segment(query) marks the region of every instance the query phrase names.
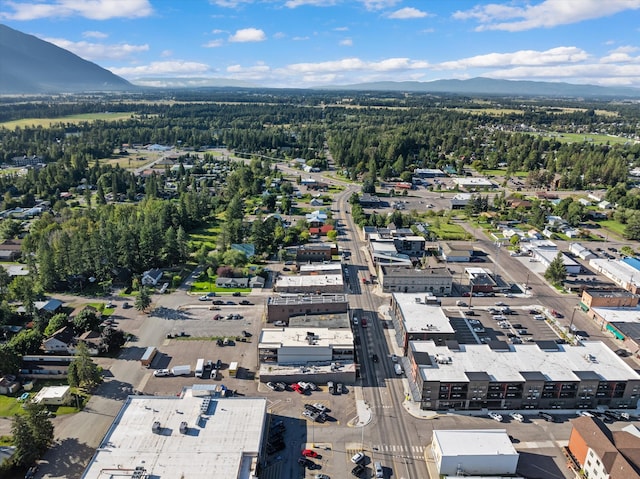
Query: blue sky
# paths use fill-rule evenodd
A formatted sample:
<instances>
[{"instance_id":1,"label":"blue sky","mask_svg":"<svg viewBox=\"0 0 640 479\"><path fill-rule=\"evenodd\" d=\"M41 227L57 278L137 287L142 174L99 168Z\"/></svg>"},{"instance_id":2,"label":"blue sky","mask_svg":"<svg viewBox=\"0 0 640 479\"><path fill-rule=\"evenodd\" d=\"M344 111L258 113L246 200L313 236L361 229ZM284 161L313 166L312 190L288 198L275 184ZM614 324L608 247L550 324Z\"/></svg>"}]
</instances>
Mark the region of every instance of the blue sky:
<instances>
[{"instance_id":1,"label":"blue sky","mask_svg":"<svg viewBox=\"0 0 640 479\"><path fill-rule=\"evenodd\" d=\"M0 0L0 23L50 41L139 84L163 85L162 78L181 78L183 82L197 84L196 78L223 78L241 80L260 86L300 88L388 80L430 81L435 79L486 77L503 79L551 81L640 87L640 0L524 0L498 1L438 0Z\"/></svg>"}]
</instances>

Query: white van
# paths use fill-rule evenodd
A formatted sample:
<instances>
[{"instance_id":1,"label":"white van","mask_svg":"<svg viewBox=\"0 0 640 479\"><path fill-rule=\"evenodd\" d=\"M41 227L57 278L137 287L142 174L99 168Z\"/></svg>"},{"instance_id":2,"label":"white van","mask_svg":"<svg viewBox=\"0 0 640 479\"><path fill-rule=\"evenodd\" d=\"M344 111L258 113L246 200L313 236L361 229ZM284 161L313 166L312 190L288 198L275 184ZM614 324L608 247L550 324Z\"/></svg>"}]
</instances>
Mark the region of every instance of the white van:
<instances>
[{"instance_id":1,"label":"white van","mask_svg":"<svg viewBox=\"0 0 640 479\"><path fill-rule=\"evenodd\" d=\"M403 374L403 370L401 365L397 363L395 365L394 363L394 368L396 375L400 376Z\"/></svg>"},{"instance_id":2,"label":"white van","mask_svg":"<svg viewBox=\"0 0 640 479\"><path fill-rule=\"evenodd\" d=\"M378 478L384 478L384 472L380 462L376 462L374 463L375 477Z\"/></svg>"}]
</instances>

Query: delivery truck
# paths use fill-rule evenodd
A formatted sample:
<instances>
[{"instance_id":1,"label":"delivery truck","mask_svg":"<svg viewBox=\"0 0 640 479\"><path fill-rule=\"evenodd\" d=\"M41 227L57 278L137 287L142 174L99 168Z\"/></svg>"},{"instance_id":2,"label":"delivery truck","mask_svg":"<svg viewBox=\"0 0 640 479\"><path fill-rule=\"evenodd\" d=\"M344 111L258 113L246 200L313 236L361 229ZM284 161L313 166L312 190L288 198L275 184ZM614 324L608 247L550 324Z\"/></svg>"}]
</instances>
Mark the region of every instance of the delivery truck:
<instances>
[{"instance_id":1,"label":"delivery truck","mask_svg":"<svg viewBox=\"0 0 640 479\"><path fill-rule=\"evenodd\" d=\"M178 366L174 366L171 370L172 374L175 376L189 376L191 373L191 369L190 365L180 365Z\"/></svg>"},{"instance_id":2,"label":"delivery truck","mask_svg":"<svg viewBox=\"0 0 640 479\"><path fill-rule=\"evenodd\" d=\"M148 347L143 354L143 355L140 361L142 366L149 367L150 367L152 362L154 358L157 353L157 349L154 347Z\"/></svg>"},{"instance_id":3,"label":"delivery truck","mask_svg":"<svg viewBox=\"0 0 640 479\"><path fill-rule=\"evenodd\" d=\"M195 372L195 376L200 378L203 376L204 368L204 358L199 358L196 365Z\"/></svg>"}]
</instances>

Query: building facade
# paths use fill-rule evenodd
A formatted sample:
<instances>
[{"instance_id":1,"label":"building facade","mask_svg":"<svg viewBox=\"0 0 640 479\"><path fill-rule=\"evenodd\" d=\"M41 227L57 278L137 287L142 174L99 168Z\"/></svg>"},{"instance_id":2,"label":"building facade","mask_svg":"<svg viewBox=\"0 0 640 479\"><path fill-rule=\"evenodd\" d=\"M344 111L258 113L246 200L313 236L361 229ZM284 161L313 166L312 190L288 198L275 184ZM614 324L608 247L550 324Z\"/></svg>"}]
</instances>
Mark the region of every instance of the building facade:
<instances>
[{"instance_id":1,"label":"building facade","mask_svg":"<svg viewBox=\"0 0 640 479\"><path fill-rule=\"evenodd\" d=\"M584 341L581 346L559 345L553 342L537 344L509 345L505 343L497 343L490 345L467 344L454 347L439 346L432 341L411 341L409 345L407 355L411 368L407 376L415 383L422 409L440 410L447 409L463 410L484 409L549 409L594 408L604 406L612 408L636 408L640 397L640 375L630 367L601 341Z\"/></svg>"},{"instance_id":2,"label":"building facade","mask_svg":"<svg viewBox=\"0 0 640 479\"><path fill-rule=\"evenodd\" d=\"M348 297L344 294L326 294L322 295L273 296L268 298L266 306L266 314L267 322L272 323L280 321L287 323L291 316L310 315L338 313L345 313L349 311Z\"/></svg>"},{"instance_id":3,"label":"building facade","mask_svg":"<svg viewBox=\"0 0 640 479\"><path fill-rule=\"evenodd\" d=\"M453 279L452 275L447 268L443 267L439 268L417 269L406 266L379 265L379 281L384 292L391 293L395 292L408 293L423 293L428 292L438 296L447 296L451 294Z\"/></svg>"},{"instance_id":4,"label":"building facade","mask_svg":"<svg viewBox=\"0 0 640 479\"><path fill-rule=\"evenodd\" d=\"M605 290L597 289L585 289L582 294L581 301L581 306L584 305L583 309L588 309L601 307L610 308L620 308L625 307L634 308L638 306L639 296L628 291L620 289L609 289Z\"/></svg>"}]
</instances>

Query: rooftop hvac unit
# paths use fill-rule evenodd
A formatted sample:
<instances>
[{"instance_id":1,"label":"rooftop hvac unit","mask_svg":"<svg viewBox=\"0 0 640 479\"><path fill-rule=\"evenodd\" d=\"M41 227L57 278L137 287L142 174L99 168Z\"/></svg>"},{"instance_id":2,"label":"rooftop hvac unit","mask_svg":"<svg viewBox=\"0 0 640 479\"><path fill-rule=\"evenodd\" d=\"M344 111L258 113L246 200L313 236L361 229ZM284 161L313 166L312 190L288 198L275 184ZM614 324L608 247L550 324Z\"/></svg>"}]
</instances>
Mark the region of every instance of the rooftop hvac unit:
<instances>
[{"instance_id":1,"label":"rooftop hvac unit","mask_svg":"<svg viewBox=\"0 0 640 479\"><path fill-rule=\"evenodd\" d=\"M152 432L155 433L159 433L161 429L161 426L159 421L154 421L153 425L152 426Z\"/></svg>"}]
</instances>

